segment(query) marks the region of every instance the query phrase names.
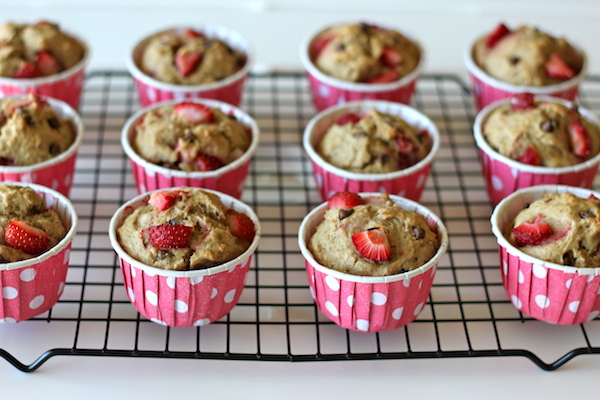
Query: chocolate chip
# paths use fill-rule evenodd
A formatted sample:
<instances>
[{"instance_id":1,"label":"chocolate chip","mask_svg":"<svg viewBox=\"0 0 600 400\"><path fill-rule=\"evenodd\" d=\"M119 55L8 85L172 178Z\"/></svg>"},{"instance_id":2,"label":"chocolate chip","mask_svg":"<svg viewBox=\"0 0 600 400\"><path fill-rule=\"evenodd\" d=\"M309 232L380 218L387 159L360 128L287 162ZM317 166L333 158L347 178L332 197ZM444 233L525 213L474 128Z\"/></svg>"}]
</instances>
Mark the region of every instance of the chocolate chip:
<instances>
[{"instance_id":1,"label":"chocolate chip","mask_svg":"<svg viewBox=\"0 0 600 400\"><path fill-rule=\"evenodd\" d=\"M577 104L573 104L571 108L574 112L578 113L579 107Z\"/></svg>"},{"instance_id":2,"label":"chocolate chip","mask_svg":"<svg viewBox=\"0 0 600 400\"><path fill-rule=\"evenodd\" d=\"M588 210L587 211L583 211L579 213L579 216L583 219L595 218L595 214L592 211Z\"/></svg>"},{"instance_id":3,"label":"chocolate chip","mask_svg":"<svg viewBox=\"0 0 600 400\"><path fill-rule=\"evenodd\" d=\"M49 153L54 156L55 156L61 153L61 146L56 143L52 143L49 148Z\"/></svg>"},{"instance_id":4,"label":"chocolate chip","mask_svg":"<svg viewBox=\"0 0 600 400\"><path fill-rule=\"evenodd\" d=\"M169 252L162 250L160 250L157 252L156 259L161 260L165 259L168 253Z\"/></svg>"},{"instance_id":5,"label":"chocolate chip","mask_svg":"<svg viewBox=\"0 0 600 400\"><path fill-rule=\"evenodd\" d=\"M381 154L377 156L377 161L382 165L387 163L389 159L388 155L385 154Z\"/></svg>"},{"instance_id":6,"label":"chocolate chip","mask_svg":"<svg viewBox=\"0 0 600 400\"><path fill-rule=\"evenodd\" d=\"M183 140L190 143L195 141L195 137L193 133L192 132L188 130L189 131L186 131L183 137Z\"/></svg>"},{"instance_id":7,"label":"chocolate chip","mask_svg":"<svg viewBox=\"0 0 600 400\"><path fill-rule=\"evenodd\" d=\"M35 122L33 118L29 115L25 115L24 118L24 120L25 124L31 127L33 127L35 126Z\"/></svg>"},{"instance_id":8,"label":"chocolate chip","mask_svg":"<svg viewBox=\"0 0 600 400\"><path fill-rule=\"evenodd\" d=\"M49 126L53 129L58 130L60 127L60 122L56 117L52 117L47 120Z\"/></svg>"},{"instance_id":9,"label":"chocolate chip","mask_svg":"<svg viewBox=\"0 0 600 400\"><path fill-rule=\"evenodd\" d=\"M230 120L237 121L237 117L236 116L232 114L229 114L227 115Z\"/></svg>"},{"instance_id":10,"label":"chocolate chip","mask_svg":"<svg viewBox=\"0 0 600 400\"><path fill-rule=\"evenodd\" d=\"M349 209L340 209L339 212L339 219L342 220L346 218L351 215L354 211L353 207Z\"/></svg>"},{"instance_id":11,"label":"chocolate chip","mask_svg":"<svg viewBox=\"0 0 600 400\"><path fill-rule=\"evenodd\" d=\"M563 254L563 264L572 266L575 265L575 261L573 253L570 249L569 251Z\"/></svg>"},{"instance_id":12,"label":"chocolate chip","mask_svg":"<svg viewBox=\"0 0 600 400\"><path fill-rule=\"evenodd\" d=\"M345 45L343 44L338 44L336 47L336 51L344 51L345 49Z\"/></svg>"},{"instance_id":13,"label":"chocolate chip","mask_svg":"<svg viewBox=\"0 0 600 400\"><path fill-rule=\"evenodd\" d=\"M541 124L541 129L546 132L552 132L558 127L559 123L558 121L553 119L548 119L550 120L547 120Z\"/></svg>"},{"instance_id":14,"label":"chocolate chip","mask_svg":"<svg viewBox=\"0 0 600 400\"><path fill-rule=\"evenodd\" d=\"M0 165L10 166L15 165L15 163L14 159L6 157L0 157Z\"/></svg>"},{"instance_id":15,"label":"chocolate chip","mask_svg":"<svg viewBox=\"0 0 600 400\"><path fill-rule=\"evenodd\" d=\"M520 58L518 57L511 57L509 60L510 64L514 66L515 65L519 63L520 62Z\"/></svg>"},{"instance_id":16,"label":"chocolate chip","mask_svg":"<svg viewBox=\"0 0 600 400\"><path fill-rule=\"evenodd\" d=\"M359 131L355 133L354 132L353 137L359 139L357 138L361 138L367 136L367 134L363 131Z\"/></svg>"},{"instance_id":17,"label":"chocolate chip","mask_svg":"<svg viewBox=\"0 0 600 400\"><path fill-rule=\"evenodd\" d=\"M411 229L413 229L413 233L415 237L416 240L420 240L420 239L424 238L425 234L425 230L419 226L415 226Z\"/></svg>"},{"instance_id":18,"label":"chocolate chip","mask_svg":"<svg viewBox=\"0 0 600 400\"><path fill-rule=\"evenodd\" d=\"M180 221L179 221L176 219L171 219L167 222L171 225L175 226L180 225Z\"/></svg>"}]
</instances>

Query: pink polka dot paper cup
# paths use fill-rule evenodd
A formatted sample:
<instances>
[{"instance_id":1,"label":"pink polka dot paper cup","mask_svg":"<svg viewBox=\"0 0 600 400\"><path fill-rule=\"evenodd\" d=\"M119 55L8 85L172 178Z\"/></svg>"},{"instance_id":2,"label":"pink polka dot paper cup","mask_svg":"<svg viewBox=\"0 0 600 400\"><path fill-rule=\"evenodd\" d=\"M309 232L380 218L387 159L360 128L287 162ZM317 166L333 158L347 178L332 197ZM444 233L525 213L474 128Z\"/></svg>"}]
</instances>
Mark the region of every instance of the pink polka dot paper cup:
<instances>
[{"instance_id":1,"label":"pink polka dot paper cup","mask_svg":"<svg viewBox=\"0 0 600 400\"><path fill-rule=\"evenodd\" d=\"M255 237L247 250L231 261L215 266L203 269L182 271L166 270L147 265L131 257L121 246L117 238L116 232L126 217L136 208L146 204L152 192L140 195L127 202L117 210L110 222L109 233L111 244L117 254L126 290L130 301L141 315L158 324L175 327L203 326L218 320L229 313L237 303L244 288L245 281L253 255L256 251L261 234L259 221L256 215L249 206L230 196L215 191L205 190L218 195L225 206L245 214L251 218L255 227ZM192 188L180 187L173 190L193 190Z\"/></svg>"},{"instance_id":2,"label":"pink polka dot paper cup","mask_svg":"<svg viewBox=\"0 0 600 400\"><path fill-rule=\"evenodd\" d=\"M405 273L381 277L372 277L347 274L319 264L308 249L308 244L317 227L323 220L328 203L323 203L310 212L304 219L299 230L299 247L304 258L310 292L321 312L340 327L361 332L377 332L393 330L406 325L416 319L425 306L430 292L439 261L446 251L448 244L447 230L441 220L428 209L413 201L391 194L390 198L401 207L407 210L413 210L424 216L434 231L438 233L439 247L434 256L424 265ZM361 197L379 196L379 193L360 193Z\"/></svg>"},{"instance_id":3,"label":"pink polka dot paper cup","mask_svg":"<svg viewBox=\"0 0 600 400\"><path fill-rule=\"evenodd\" d=\"M407 75L393 82L381 83L360 83L345 81L326 75L317 68L314 62L315 48L315 38L321 33L334 26L328 26L308 35L304 40L300 49L300 56L303 67L306 71L310 86L313 102L318 112L327 108L352 101L365 100L386 100L406 104L410 104L414 93L416 84L425 67L425 52L419 43L412 37L400 31L400 33L414 43L419 48L420 59L416 68ZM397 29L382 26L378 24L372 24L388 29L393 29L399 32Z\"/></svg>"},{"instance_id":4,"label":"pink polka dot paper cup","mask_svg":"<svg viewBox=\"0 0 600 400\"><path fill-rule=\"evenodd\" d=\"M228 28L217 25L207 25L203 26L193 27L170 28L148 35L137 43L126 60L126 65L129 72L133 77L138 93L141 105L145 107L155 103L173 99L177 100L203 98L219 100L237 106L241 105L244 88L255 59L254 51L249 41L240 34ZM221 40L234 49L246 55L246 60L243 66L234 74L224 79L209 84L187 85L166 83L152 77L141 69L141 57L149 40L155 36L169 31L181 32L190 28L207 37Z\"/></svg>"},{"instance_id":5,"label":"pink polka dot paper cup","mask_svg":"<svg viewBox=\"0 0 600 400\"><path fill-rule=\"evenodd\" d=\"M162 106L181 103L180 101L172 100L154 104L140 110L131 116L123 127L121 141L124 150L130 161L135 182L139 193L143 193L157 189L181 186L198 187L220 191L239 199L242 195L252 158L258 146L259 140L259 128L253 118L238 108L226 103L214 100L204 99L194 99L193 102L205 105L211 108L217 108L227 114L234 115L238 121L250 129L252 137L250 147L236 160L215 170L209 171L197 171L189 172L163 167L148 161L141 157L131 145L136 133L134 129L147 112Z\"/></svg>"},{"instance_id":6,"label":"pink polka dot paper cup","mask_svg":"<svg viewBox=\"0 0 600 400\"><path fill-rule=\"evenodd\" d=\"M410 106L392 102L363 100L335 106L321 112L311 119L304 132L303 145L311 161L317 188L323 200L327 200L333 193L346 191L353 192L379 192L397 195L418 201L422 195L434 159L439 149L440 139L438 131L434 123L426 116ZM432 146L426 157L417 163L407 168L388 173L370 174L353 172L339 168L324 160L317 151L318 145L326 132L341 116L349 113L360 114L367 112L372 109L400 117L419 130L426 130L432 142Z\"/></svg>"},{"instance_id":7,"label":"pink polka dot paper cup","mask_svg":"<svg viewBox=\"0 0 600 400\"><path fill-rule=\"evenodd\" d=\"M573 46L583 57L583 65L579 73L575 76L558 84L543 86L534 86L516 85L501 81L487 74L474 60L473 50L476 43L483 37L481 35L467 45L463 54L464 62L471 78L472 88L476 109L480 110L495 101L508 98L517 93L531 93L535 95L551 96L573 101L575 100L578 94L580 84L586 75L588 65L586 55L580 48L576 46L569 40ZM553 33L554 36L561 37L562 35Z\"/></svg>"},{"instance_id":8,"label":"pink polka dot paper cup","mask_svg":"<svg viewBox=\"0 0 600 400\"><path fill-rule=\"evenodd\" d=\"M560 185L541 185L535 187L520 189L499 203L491 217L492 230L497 239L504 288L512 304L520 311L533 318L553 324L568 325L578 324L590 321L600 315L600 267L571 267L544 261L525 254L506 239L505 234L511 226L516 215L530 203L545 193L559 193L568 192L580 197L587 198L592 194L600 199L600 194L587 189Z\"/></svg>"},{"instance_id":9,"label":"pink polka dot paper cup","mask_svg":"<svg viewBox=\"0 0 600 400\"><path fill-rule=\"evenodd\" d=\"M74 142L62 153L53 158L36 164L24 166L14 166L0 165L0 180L30 183L34 183L48 187L57 191L66 196L68 196L72 187L74 178L77 155L84 133L84 129L82 121L78 113L70 106L62 101L50 98L41 98L50 105L59 118L66 120L70 120L75 136ZM27 96L20 96L10 97L15 99L26 98Z\"/></svg>"},{"instance_id":10,"label":"pink polka dot paper cup","mask_svg":"<svg viewBox=\"0 0 600 400\"><path fill-rule=\"evenodd\" d=\"M0 299L0 322L9 323L23 321L34 317L47 311L55 305L62 294L64 289L69 263L72 241L76 234L78 219L74 207L66 197L55 191L39 185L16 182L1 182L6 184L30 187L45 199L47 208L55 210L67 230L67 234L56 246L36 257L26 260L0 264L0 284L2 295Z\"/></svg>"},{"instance_id":11,"label":"pink polka dot paper cup","mask_svg":"<svg viewBox=\"0 0 600 400\"><path fill-rule=\"evenodd\" d=\"M473 128L475 140L480 152L483 174L486 184L487 193L492 204L497 204L504 198L518 189L543 184L556 184L588 188L592 187L600 162L600 153L582 163L571 166L553 168L541 166L535 166L519 162L503 155L494 150L485 139L482 131L488 117L495 108L510 102L510 99L503 99L490 104L480 111L476 117ZM595 126L600 127L598 120L591 112L578 106L578 112L587 120ZM573 103L563 99L541 96L536 96L535 100L558 102L572 108Z\"/></svg>"}]
</instances>

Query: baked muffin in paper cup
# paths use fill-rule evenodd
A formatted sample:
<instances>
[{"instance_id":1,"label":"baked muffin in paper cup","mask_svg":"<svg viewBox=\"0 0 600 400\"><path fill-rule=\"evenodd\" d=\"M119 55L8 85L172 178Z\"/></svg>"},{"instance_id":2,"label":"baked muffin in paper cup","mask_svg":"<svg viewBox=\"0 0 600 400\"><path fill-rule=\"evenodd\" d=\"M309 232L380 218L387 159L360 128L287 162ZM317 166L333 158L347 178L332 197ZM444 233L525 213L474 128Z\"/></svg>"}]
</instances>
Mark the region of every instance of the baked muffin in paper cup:
<instances>
[{"instance_id":1,"label":"baked muffin in paper cup","mask_svg":"<svg viewBox=\"0 0 600 400\"><path fill-rule=\"evenodd\" d=\"M318 190L323 200L327 200L333 193L346 191L353 192L378 192L398 195L418 202L422 194L434 159L439 149L440 143L440 135L434 123L426 116L410 106L393 102L364 100L344 104L330 108L319 113L312 118L305 129L303 137L303 146L311 161L312 167ZM329 128L342 116L349 113L361 114L372 109L400 117L410 125L415 127L419 130L425 130L431 139L432 145L430 150L426 157L410 167L387 173L379 173L373 174L352 172L335 166L323 159L316 150L320 141Z\"/></svg>"},{"instance_id":2,"label":"baked muffin in paper cup","mask_svg":"<svg viewBox=\"0 0 600 400\"><path fill-rule=\"evenodd\" d=\"M246 204L228 195L214 191L203 189L219 196L224 205L248 216L254 224L255 235L248 249L237 257L225 263L202 269L180 271L163 269L147 265L133 258L122 248L117 237L117 230L127 216L140 206L147 204L152 192L140 195L123 204L115 213L111 219L109 227L110 242L117 255L128 297L138 312L148 319L158 324L175 327L203 326L218 320L229 313L238 302L243 289L253 256L257 248L261 236L260 223L254 211ZM188 187L179 187L172 190L194 190Z\"/></svg>"},{"instance_id":3,"label":"baked muffin in paper cup","mask_svg":"<svg viewBox=\"0 0 600 400\"><path fill-rule=\"evenodd\" d=\"M472 91L475 104L476 110L481 110L489 104L502 99L508 98L517 93L531 93L535 95L551 96L573 101L578 97L579 87L587 72L588 66L587 58L584 51L569 39L568 41L583 58L583 65L581 69L575 76L560 83L546 86L535 86L517 85L501 81L491 76L482 69L474 60L474 45L486 35L481 35L469 43L465 48L463 54L463 59L471 80L472 86ZM558 37L563 36L550 32L553 36Z\"/></svg>"},{"instance_id":4,"label":"baked muffin in paper cup","mask_svg":"<svg viewBox=\"0 0 600 400\"><path fill-rule=\"evenodd\" d=\"M438 237L438 249L431 259L420 267L404 273L379 277L359 276L341 272L318 263L308 248L308 244L317 227L323 221L328 205L326 201L311 211L303 220L299 229L299 247L304 258L310 292L321 312L340 327L361 332L379 332L393 330L406 325L416 319L425 306L431 289L439 261L448 248L448 238L447 231L442 221L427 208L415 202L398 196L390 195L391 200L405 210L415 211L424 216L429 225ZM363 198L380 196L380 193L358 193Z\"/></svg>"},{"instance_id":5,"label":"baked muffin in paper cup","mask_svg":"<svg viewBox=\"0 0 600 400\"><path fill-rule=\"evenodd\" d=\"M27 187L31 188L45 199L47 208L55 210L66 229L66 236L52 248L36 257L25 260L0 264L0 284L2 291L2 295L0 303L0 322L9 323L23 321L34 317L47 311L55 305L63 293L70 259L71 246L77 230L78 218L72 203L64 196L56 191L40 185L18 182L12 182L4 181L3 184Z\"/></svg>"},{"instance_id":6,"label":"baked muffin in paper cup","mask_svg":"<svg viewBox=\"0 0 600 400\"><path fill-rule=\"evenodd\" d=\"M55 113L64 120L70 120L74 133L75 138L73 142L65 151L50 159L36 164L20 166L16 166L0 165L0 180L22 182L39 184L55 190L66 196L68 196L72 187L74 178L76 161L78 152L84 133L84 128L82 120L77 111L64 102L56 99L40 97L43 101L49 103ZM25 99L27 95L20 96L11 96L10 99Z\"/></svg>"},{"instance_id":7,"label":"baked muffin in paper cup","mask_svg":"<svg viewBox=\"0 0 600 400\"><path fill-rule=\"evenodd\" d=\"M594 181L600 162L600 153L585 161L575 165L555 168L525 164L505 156L494 150L483 136L482 129L490 113L498 107L509 103L511 99L502 99L488 105L477 114L473 128L475 140L480 152L483 174L486 184L488 196L492 204L496 205L503 199L518 189L536 185L555 184L590 188ZM597 118L588 110L581 107L577 107L578 112L589 122L600 129L600 124ZM561 103L569 107L573 107L573 103L563 99L543 96L536 96L534 101L548 101Z\"/></svg>"},{"instance_id":8,"label":"baked muffin in paper cup","mask_svg":"<svg viewBox=\"0 0 600 400\"><path fill-rule=\"evenodd\" d=\"M250 128L252 137L250 147L238 158L232 162L212 171L195 171L189 172L163 167L148 161L143 158L136 152L131 144L135 134L136 126L148 111L167 105L175 105L181 103L177 100L165 101L143 108L131 116L125 124L122 130L121 141L124 150L130 161L132 170L138 193L143 193L158 189L179 186L199 187L223 192L239 199L242 195L252 158L257 149L259 141L259 130L258 126L252 117L236 107L220 101L205 99L195 99L186 102L201 104L211 108L217 108L225 113L235 116L239 122Z\"/></svg>"},{"instance_id":9,"label":"baked muffin in paper cup","mask_svg":"<svg viewBox=\"0 0 600 400\"><path fill-rule=\"evenodd\" d=\"M500 265L504 288L512 304L521 312L533 318L553 324L568 325L578 324L593 320L600 315L600 267L581 267L567 266L545 261L529 255L510 243L505 236L512 225L515 216L532 202L546 193L571 193L579 197L586 198L592 195L600 199L600 194L587 189L562 185L542 185L518 190L497 205L491 217L492 232L497 237L500 260Z\"/></svg>"},{"instance_id":10,"label":"baked muffin in paper cup","mask_svg":"<svg viewBox=\"0 0 600 400\"><path fill-rule=\"evenodd\" d=\"M419 49L420 57L416 68L408 74L395 81L382 83L362 83L346 81L329 76L318 69L314 63L315 51L315 39L326 30L336 26L345 25L341 23L322 28L306 36L300 47L300 58L307 75L314 105L318 112L333 106L353 101L366 100L384 100L406 104L410 104L414 93L416 84L424 69L426 60L424 50L417 40L403 32L391 27L375 23L369 24L386 29L391 29L401 34L411 41Z\"/></svg>"},{"instance_id":11,"label":"baked muffin in paper cup","mask_svg":"<svg viewBox=\"0 0 600 400\"><path fill-rule=\"evenodd\" d=\"M185 27L174 27L151 34L140 40L135 46L126 59L126 67L133 78L138 92L140 103L144 107L163 101L203 98L219 100L237 106L241 105L245 84L255 60L254 50L249 41L237 32L223 26L209 24L201 26ZM245 63L239 70L232 75L212 83L192 85L166 83L152 77L143 71L141 67L141 59L146 46L151 39L158 35L169 32L181 33L190 29L209 38L219 39L235 50L245 55Z\"/></svg>"}]
</instances>

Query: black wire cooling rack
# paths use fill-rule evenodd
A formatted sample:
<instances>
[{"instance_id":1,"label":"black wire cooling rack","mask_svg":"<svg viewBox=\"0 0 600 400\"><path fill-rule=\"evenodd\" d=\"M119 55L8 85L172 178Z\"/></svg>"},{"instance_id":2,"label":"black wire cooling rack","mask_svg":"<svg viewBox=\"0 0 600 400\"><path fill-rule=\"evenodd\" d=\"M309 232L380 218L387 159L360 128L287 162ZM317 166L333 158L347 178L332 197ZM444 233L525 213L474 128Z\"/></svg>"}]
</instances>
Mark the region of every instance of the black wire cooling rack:
<instances>
[{"instance_id":1,"label":"black wire cooling rack","mask_svg":"<svg viewBox=\"0 0 600 400\"><path fill-rule=\"evenodd\" d=\"M206 327L168 328L142 318L128 301L107 232L110 217L121 204L136 195L133 179L119 141L122 124L139 106L132 79L122 71L98 71L88 75L81 110L86 130L80 153L71 197L81 221L73 246L65 291L57 305L48 312L29 321L0 325L0 355L21 371L32 372L54 356L88 356L291 361L308 361L520 356L528 358L544 370L554 370L581 354L600 354L600 319L576 326L555 326L533 320L517 311L508 300L502 286L495 239L491 233L489 221L492 209L487 199L471 129L475 114L469 88L460 78L450 75L424 75L419 82L413 105L434 120L441 132L442 144L421 202L442 217L449 231L450 247L440 264L427 305L416 321L398 330L376 334L352 332L340 328L319 313L309 293L303 262L297 243L297 231L303 217L320 201L301 142L303 129L314 114L305 77L300 72L254 75L249 79L242 108L254 116L261 130L261 141L250 172L243 200L254 208L261 221L263 235L239 303L229 315ZM581 89L581 104L592 111L600 112L600 78L587 78Z\"/></svg>"}]
</instances>

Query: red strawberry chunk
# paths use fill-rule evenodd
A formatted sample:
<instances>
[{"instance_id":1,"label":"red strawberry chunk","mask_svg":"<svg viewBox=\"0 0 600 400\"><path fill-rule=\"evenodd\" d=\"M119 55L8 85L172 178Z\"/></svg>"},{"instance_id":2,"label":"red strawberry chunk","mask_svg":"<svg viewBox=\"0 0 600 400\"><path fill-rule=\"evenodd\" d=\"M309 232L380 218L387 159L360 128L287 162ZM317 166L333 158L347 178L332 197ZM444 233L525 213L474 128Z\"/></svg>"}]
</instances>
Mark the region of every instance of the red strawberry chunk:
<instances>
[{"instance_id":1,"label":"red strawberry chunk","mask_svg":"<svg viewBox=\"0 0 600 400\"><path fill-rule=\"evenodd\" d=\"M511 110L515 112L518 111L527 110L533 108L535 105L534 99L534 95L530 93L517 93L511 97L510 102Z\"/></svg>"},{"instance_id":2,"label":"red strawberry chunk","mask_svg":"<svg viewBox=\"0 0 600 400\"><path fill-rule=\"evenodd\" d=\"M13 220L5 227L5 242L8 246L32 255L36 255L45 250L50 240L44 231L19 220Z\"/></svg>"},{"instance_id":3,"label":"red strawberry chunk","mask_svg":"<svg viewBox=\"0 0 600 400\"><path fill-rule=\"evenodd\" d=\"M212 171L220 168L224 165L217 157L201 153L199 153L197 157L197 163L200 171Z\"/></svg>"},{"instance_id":4,"label":"red strawberry chunk","mask_svg":"<svg viewBox=\"0 0 600 400\"><path fill-rule=\"evenodd\" d=\"M255 233L255 229L253 221L248 216L244 214L231 209L228 209L226 213L226 223L233 235L241 239L250 241L254 239Z\"/></svg>"},{"instance_id":5,"label":"red strawberry chunk","mask_svg":"<svg viewBox=\"0 0 600 400\"><path fill-rule=\"evenodd\" d=\"M526 164L537 166L541 165L541 162L539 156L534 148L530 146L530 147L526 148L526 149L521 156L517 161Z\"/></svg>"},{"instance_id":6,"label":"red strawberry chunk","mask_svg":"<svg viewBox=\"0 0 600 400\"><path fill-rule=\"evenodd\" d=\"M330 197L328 201L328 209L336 208L343 209L349 209L361 205L365 204L364 200L358 194L351 192L337 192Z\"/></svg>"},{"instance_id":7,"label":"red strawberry chunk","mask_svg":"<svg viewBox=\"0 0 600 400\"><path fill-rule=\"evenodd\" d=\"M208 123L213 121L213 115L212 111L209 107L202 104L195 103L191 102L183 102L175 105L174 110L175 114L186 121L197 124L202 123Z\"/></svg>"},{"instance_id":8,"label":"red strawberry chunk","mask_svg":"<svg viewBox=\"0 0 600 400\"><path fill-rule=\"evenodd\" d=\"M352 236L352 242L359 253L367 259L375 261L384 261L389 259L391 255L391 247L383 228L379 227L377 228L373 228L366 231L360 232Z\"/></svg>"},{"instance_id":9,"label":"red strawberry chunk","mask_svg":"<svg viewBox=\"0 0 600 400\"><path fill-rule=\"evenodd\" d=\"M312 47L314 53L313 56L315 57L319 56L319 55L323 50L335 37L335 35L331 34L326 34L316 37L313 42Z\"/></svg>"},{"instance_id":10,"label":"red strawberry chunk","mask_svg":"<svg viewBox=\"0 0 600 400\"><path fill-rule=\"evenodd\" d=\"M485 42L486 48L490 49L496 45L500 40L510 33L510 30L503 24L501 23L486 37Z\"/></svg>"},{"instance_id":11,"label":"red strawberry chunk","mask_svg":"<svg viewBox=\"0 0 600 400\"><path fill-rule=\"evenodd\" d=\"M194 228L186 225L178 225L164 224L166 225L152 226L146 229L141 232L142 237L148 237L152 246L160 249L187 248L192 232Z\"/></svg>"},{"instance_id":12,"label":"red strawberry chunk","mask_svg":"<svg viewBox=\"0 0 600 400\"><path fill-rule=\"evenodd\" d=\"M10 102L6 107L6 112L10 115L18 109L27 107L35 103L40 107L45 107L50 105L46 101L36 96L32 97L34 98L29 97L15 100Z\"/></svg>"},{"instance_id":13,"label":"red strawberry chunk","mask_svg":"<svg viewBox=\"0 0 600 400\"><path fill-rule=\"evenodd\" d=\"M545 69L546 75L552 78L564 80L572 78L576 75L575 71L566 63L558 53L552 53L545 64Z\"/></svg>"},{"instance_id":14,"label":"red strawberry chunk","mask_svg":"<svg viewBox=\"0 0 600 400\"><path fill-rule=\"evenodd\" d=\"M35 78L40 76L40 74L37 68L34 64L29 62L24 62L21 66L15 73L13 77L16 78Z\"/></svg>"},{"instance_id":15,"label":"red strawberry chunk","mask_svg":"<svg viewBox=\"0 0 600 400\"><path fill-rule=\"evenodd\" d=\"M336 122L336 125L339 125L354 124L360 121L361 118L357 115L353 113L350 113L340 116Z\"/></svg>"},{"instance_id":16,"label":"red strawberry chunk","mask_svg":"<svg viewBox=\"0 0 600 400\"><path fill-rule=\"evenodd\" d=\"M551 227L546 222L542 221L543 217L540 213L533 222L525 222L517 227L513 228L512 231L515 238L516 245L519 247L543 244L542 243L547 239L551 237L554 233Z\"/></svg>"},{"instance_id":17,"label":"red strawberry chunk","mask_svg":"<svg viewBox=\"0 0 600 400\"><path fill-rule=\"evenodd\" d=\"M183 36L189 37L192 38L203 38L204 36L204 35L192 29L187 29L183 31Z\"/></svg>"},{"instance_id":18,"label":"red strawberry chunk","mask_svg":"<svg viewBox=\"0 0 600 400\"><path fill-rule=\"evenodd\" d=\"M47 51L42 50L36 54L35 61L35 65L37 69L42 76L47 76L51 75L56 74L61 71L61 67L59 63L53 55Z\"/></svg>"},{"instance_id":19,"label":"red strawberry chunk","mask_svg":"<svg viewBox=\"0 0 600 400\"><path fill-rule=\"evenodd\" d=\"M368 83L374 84L383 83L387 83L395 81L399 79L399 76L397 72L393 70L387 70L369 80L368 79Z\"/></svg>"},{"instance_id":20,"label":"red strawberry chunk","mask_svg":"<svg viewBox=\"0 0 600 400\"><path fill-rule=\"evenodd\" d=\"M178 70L183 77L190 75L196 68L202 60L203 54L199 52L195 51L187 51L179 53L175 56L175 64Z\"/></svg>"},{"instance_id":21,"label":"red strawberry chunk","mask_svg":"<svg viewBox=\"0 0 600 400\"><path fill-rule=\"evenodd\" d=\"M402 136L396 136L396 141L398 152L403 155L407 155L412 154L416 152L417 148L414 143L410 138L400 135Z\"/></svg>"},{"instance_id":22,"label":"red strawberry chunk","mask_svg":"<svg viewBox=\"0 0 600 400\"><path fill-rule=\"evenodd\" d=\"M574 153L582 158L586 158L590 156L591 150L591 141L588 133L579 121L571 121L568 126L568 129L573 148Z\"/></svg>"},{"instance_id":23,"label":"red strawberry chunk","mask_svg":"<svg viewBox=\"0 0 600 400\"><path fill-rule=\"evenodd\" d=\"M175 202L181 198L176 192L170 191L162 191L158 192L153 192L149 199L149 203L154 207L160 211L163 211L171 207Z\"/></svg>"},{"instance_id":24,"label":"red strawberry chunk","mask_svg":"<svg viewBox=\"0 0 600 400\"><path fill-rule=\"evenodd\" d=\"M389 47L385 47L382 52L381 59L384 64L389 67L393 68L402 64L403 60L403 56L397 51L393 48Z\"/></svg>"}]
</instances>

